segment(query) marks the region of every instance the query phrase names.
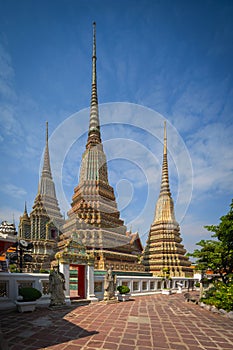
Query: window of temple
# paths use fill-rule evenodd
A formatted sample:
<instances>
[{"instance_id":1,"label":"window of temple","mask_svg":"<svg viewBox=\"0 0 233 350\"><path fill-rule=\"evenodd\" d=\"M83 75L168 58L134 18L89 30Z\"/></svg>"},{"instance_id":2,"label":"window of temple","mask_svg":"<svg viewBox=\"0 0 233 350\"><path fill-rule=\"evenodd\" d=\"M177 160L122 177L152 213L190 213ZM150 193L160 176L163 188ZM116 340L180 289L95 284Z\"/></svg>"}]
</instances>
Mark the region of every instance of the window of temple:
<instances>
[{"instance_id":1,"label":"window of temple","mask_svg":"<svg viewBox=\"0 0 233 350\"><path fill-rule=\"evenodd\" d=\"M47 295L50 293L49 288L49 281L47 280L41 280L42 286L42 294Z\"/></svg>"},{"instance_id":2,"label":"window of temple","mask_svg":"<svg viewBox=\"0 0 233 350\"><path fill-rule=\"evenodd\" d=\"M148 288L147 281L143 281L142 284L142 290L147 290Z\"/></svg>"},{"instance_id":3,"label":"window of temple","mask_svg":"<svg viewBox=\"0 0 233 350\"><path fill-rule=\"evenodd\" d=\"M94 284L94 292L96 293L104 291L103 290L103 283L100 281L95 281Z\"/></svg>"},{"instance_id":4,"label":"window of temple","mask_svg":"<svg viewBox=\"0 0 233 350\"><path fill-rule=\"evenodd\" d=\"M139 282L137 281L133 281L133 291L139 291Z\"/></svg>"},{"instance_id":5,"label":"window of temple","mask_svg":"<svg viewBox=\"0 0 233 350\"><path fill-rule=\"evenodd\" d=\"M57 231L55 229L51 229L51 237L52 239L56 239L57 237Z\"/></svg>"},{"instance_id":6,"label":"window of temple","mask_svg":"<svg viewBox=\"0 0 233 350\"><path fill-rule=\"evenodd\" d=\"M0 298L4 298L9 296L9 281L0 281Z\"/></svg>"},{"instance_id":7,"label":"window of temple","mask_svg":"<svg viewBox=\"0 0 233 350\"><path fill-rule=\"evenodd\" d=\"M128 286L129 283L126 281L122 281L122 285L127 286Z\"/></svg>"},{"instance_id":8,"label":"window of temple","mask_svg":"<svg viewBox=\"0 0 233 350\"><path fill-rule=\"evenodd\" d=\"M154 290L155 289L155 285L154 281L150 281L150 290Z\"/></svg>"},{"instance_id":9,"label":"window of temple","mask_svg":"<svg viewBox=\"0 0 233 350\"><path fill-rule=\"evenodd\" d=\"M19 294L19 289L22 288L33 287L33 282L31 281L17 281L18 287L18 292Z\"/></svg>"}]
</instances>

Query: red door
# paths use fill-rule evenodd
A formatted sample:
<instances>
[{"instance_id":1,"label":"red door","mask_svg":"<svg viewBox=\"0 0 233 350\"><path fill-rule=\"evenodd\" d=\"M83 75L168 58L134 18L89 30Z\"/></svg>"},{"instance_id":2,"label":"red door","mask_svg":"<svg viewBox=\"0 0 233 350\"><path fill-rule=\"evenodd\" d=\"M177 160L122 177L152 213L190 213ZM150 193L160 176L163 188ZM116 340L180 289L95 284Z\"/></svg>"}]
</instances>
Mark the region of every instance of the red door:
<instances>
[{"instance_id":1,"label":"red door","mask_svg":"<svg viewBox=\"0 0 233 350\"><path fill-rule=\"evenodd\" d=\"M82 299L86 298L85 297L85 265L79 265L78 268L78 289L79 297Z\"/></svg>"},{"instance_id":2,"label":"red door","mask_svg":"<svg viewBox=\"0 0 233 350\"><path fill-rule=\"evenodd\" d=\"M85 265L70 265L70 298L73 299L84 299L85 297Z\"/></svg>"}]
</instances>

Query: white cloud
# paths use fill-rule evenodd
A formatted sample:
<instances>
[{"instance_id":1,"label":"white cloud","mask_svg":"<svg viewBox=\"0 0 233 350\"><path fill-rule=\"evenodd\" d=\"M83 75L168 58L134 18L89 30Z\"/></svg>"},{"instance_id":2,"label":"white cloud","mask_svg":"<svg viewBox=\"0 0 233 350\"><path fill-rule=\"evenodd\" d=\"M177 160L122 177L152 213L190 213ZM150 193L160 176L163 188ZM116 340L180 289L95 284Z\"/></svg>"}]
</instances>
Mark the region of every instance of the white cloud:
<instances>
[{"instance_id":1,"label":"white cloud","mask_svg":"<svg viewBox=\"0 0 233 350\"><path fill-rule=\"evenodd\" d=\"M232 136L233 130L233 126L227 128L223 123L213 123L204 127L200 130L194 133L189 139L189 147L193 163L194 171L194 184L195 196L201 193L216 189L220 191L233 191L233 160L232 155L233 141Z\"/></svg>"},{"instance_id":2,"label":"white cloud","mask_svg":"<svg viewBox=\"0 0 233 350\"><path fill-rule=\"evenodd\" d=\"M26 190L22 188L18 187L13 184L5 184L7 185L2 184L1 188L1 192L11 197L16 198L20 198L24 199L27 194Z\"/></svg>"},{"instance_id":3,"label":"white cloud","mask_svg":"<svg viewBox=\"0 0 233 350\"><path fill-rule=\"evenodd\" d=\"M181 231L181 235L185 249L189 252L193 252L195 248L196 249L199 249L197 245L196 245L200 240L205 239L203 240L211 239L211 233L204 228L206 224L206 222L198 220L198 219L191 215L187 215L184 221L180 226Z\"/></svg>"}]
</instances>

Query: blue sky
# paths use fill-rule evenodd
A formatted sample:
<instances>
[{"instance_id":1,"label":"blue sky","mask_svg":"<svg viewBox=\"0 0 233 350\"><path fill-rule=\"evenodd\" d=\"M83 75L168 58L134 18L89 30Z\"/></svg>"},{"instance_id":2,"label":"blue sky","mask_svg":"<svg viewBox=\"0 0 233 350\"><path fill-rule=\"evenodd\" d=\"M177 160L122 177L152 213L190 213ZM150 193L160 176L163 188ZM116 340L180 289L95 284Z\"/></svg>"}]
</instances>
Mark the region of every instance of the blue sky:
<instances>
[{"instance_id":1,"label":"blue sky","mask_svg":"<svg viewBox=\"0 0 233 350\"><path fill-rule=\"evenodd\" d=\"M108 158L109 180L114 187L121 215L128 227L139 231L144 244L153 218L160 185L162 154L163 120L167 120L170 181L177 219L180 223L183 242L187 250L194 250L196 241L209 238L210 234L202 226L218 223L220 217L229 210L233 189L233 138L233 5L232 1L158 1L154 0L122 1L83 1L77 0L35 1L0 0L0 146L1 158L0 219L12 221L13 214L17 223L23 211L25 199L30 213L37 190L45 138L45 121L49 121L50 144L52 169L61 211L67 213L74 189L77 184L81 157L85 147L91 84L92 22L97 22L97 69L98 91L104 148Z\"/></svg>"}]
</instances>

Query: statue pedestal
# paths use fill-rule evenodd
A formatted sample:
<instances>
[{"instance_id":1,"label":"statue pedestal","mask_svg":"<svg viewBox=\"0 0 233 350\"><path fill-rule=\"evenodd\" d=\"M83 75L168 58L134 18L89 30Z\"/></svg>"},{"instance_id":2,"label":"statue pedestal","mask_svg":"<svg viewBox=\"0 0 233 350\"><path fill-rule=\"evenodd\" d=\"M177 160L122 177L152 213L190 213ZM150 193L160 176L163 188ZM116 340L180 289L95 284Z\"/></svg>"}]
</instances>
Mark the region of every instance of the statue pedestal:
<instances>
[{"instance_id":1,"label":"statue pedestal","mask_svg":"<svg viewBox=\"0 0 233 350\"><path fill-rule=\"evenodd\" d=\"M67 307L67 305L65 304L61 305L49 305L49 309L54 311L55 310L63 309Z\"/></svg>"},{"instance_id":2,"label":"statue pedestal","mask_svg":"<svg viewBox=\"0 0 233 350\"><path fill-rule=\"evenodd\" d=\"M88 300L92 301L91 302L91 303L96 302L100 301L99 300L94 294L93 295L89 295L88 298Z\"/></svg>"},{"instance_id":3,"label":"statue pedestal","mask_svg":"<svg viewBox=\"0 0 233 350\"><path fill-rule=\"evenodd\" d=\"M100 303L107 304L113 304L118 303L118 299L112 299L108 300L104 300L100 301Z\"/></svg>"}]
</instances>

